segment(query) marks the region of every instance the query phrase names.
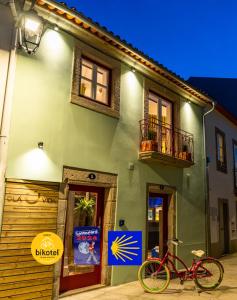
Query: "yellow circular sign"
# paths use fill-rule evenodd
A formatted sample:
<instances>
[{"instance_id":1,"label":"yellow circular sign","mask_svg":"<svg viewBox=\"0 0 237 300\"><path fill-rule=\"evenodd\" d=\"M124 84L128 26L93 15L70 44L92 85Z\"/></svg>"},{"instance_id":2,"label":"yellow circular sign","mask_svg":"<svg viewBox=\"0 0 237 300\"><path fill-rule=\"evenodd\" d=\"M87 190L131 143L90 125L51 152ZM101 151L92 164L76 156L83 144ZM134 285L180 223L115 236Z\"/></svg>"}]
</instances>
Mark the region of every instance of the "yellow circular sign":
<instances>
[{"instance_id":1,"label":"yellow circular sign","mask_svg":"<svg viewBox=\"0 0 237 300\"><path fill-rule=\"evenodd\" d=\"M54 233L50 232L42 232L37 235L33 240L31 246L31 251L32 255L37 262L44 265L50 265L56 263L61 257L63 253L63 245L62 241L60 237Z\"/></svg>"}]
</instances>

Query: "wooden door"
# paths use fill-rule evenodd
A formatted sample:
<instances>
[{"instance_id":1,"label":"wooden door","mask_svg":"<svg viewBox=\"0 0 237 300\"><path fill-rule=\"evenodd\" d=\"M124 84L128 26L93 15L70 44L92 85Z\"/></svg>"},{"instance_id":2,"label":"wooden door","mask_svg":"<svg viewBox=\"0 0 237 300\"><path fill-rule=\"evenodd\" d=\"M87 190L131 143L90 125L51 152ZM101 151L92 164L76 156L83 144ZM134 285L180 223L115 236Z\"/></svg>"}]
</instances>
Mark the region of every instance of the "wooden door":
<instances>
[{"instance_id":1,"label":"wooden door","mask_svg":"<svg viewBox=\"0 0 237 300\"><path fill-rule=\"evenodd\" d=\"M64 292L70 290L88 286L98 284L101 282L101 260L103 232L103 213L104 193L104 189L96 187L70 185L69 197L68 200L64 242L64 252L61 276L60 288L60 292ZM75 247L75 238L73 235L76 228L86 228L89 226L98 227L100 231L100 260L97 261L95 257L90 257L90 253L93 241L85 241L85 245L87 248L88 260L82 264L76 261L75 256L76 256Z\"/></svg>"}]
</instances>

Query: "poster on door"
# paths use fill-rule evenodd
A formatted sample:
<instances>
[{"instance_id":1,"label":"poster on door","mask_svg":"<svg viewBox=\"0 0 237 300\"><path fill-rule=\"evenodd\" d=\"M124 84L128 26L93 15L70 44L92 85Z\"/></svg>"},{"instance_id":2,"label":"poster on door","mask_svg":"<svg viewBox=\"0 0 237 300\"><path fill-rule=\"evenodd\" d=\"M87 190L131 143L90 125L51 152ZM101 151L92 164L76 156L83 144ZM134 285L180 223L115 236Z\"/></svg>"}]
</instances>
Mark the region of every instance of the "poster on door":
<instances>
[{"instance_id":1,"label":"poster on door","mask_svg":"<svg viewBox=\"0 0 237 300\"><path fill-rule=\"evenodd\" d=\"M86 226L82 227L75 227L74 230L73 240L74 254L74 264L79 265L99 265L100 263L100 228L98 227Z\"/></svg>"}]
</instances>

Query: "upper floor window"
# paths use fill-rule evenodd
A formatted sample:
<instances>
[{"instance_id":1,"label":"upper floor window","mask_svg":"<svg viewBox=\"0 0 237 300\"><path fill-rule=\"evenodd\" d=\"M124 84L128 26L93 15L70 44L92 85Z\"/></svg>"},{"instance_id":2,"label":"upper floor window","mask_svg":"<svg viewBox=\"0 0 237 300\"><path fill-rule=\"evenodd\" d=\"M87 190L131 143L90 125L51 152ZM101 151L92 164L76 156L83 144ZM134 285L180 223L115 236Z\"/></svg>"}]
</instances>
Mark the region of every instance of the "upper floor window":
<instances>
[{"instance_id":1,"label":"upper floor window","mask_svg":"<svg viewBox=\"0 0 237 300\"><path fill-rule=\"evenodd\" d=\"M237 195L237 141L234 141L233 139L233 163L234 179L234 190Z\"/></svg>"},{"instance_id":2,"label":"upper floor window","mask_svg":"<svg viewBox=\"0 0 237 300\"><path fill-rule=\"evenodd\" d=\"M93 62L86 58L87 59L83 58L81 60L81 64L80 75L81 73L80 82L80 96L86 97L90 99L101 103L105 105L109 105L109 90L110 72L108 69Z\"/></svg>"},{"instance_id":3,"label":"upper floor window","mask_svg":"<svg viewBox=\"0 0 237 300\"><path fill-rule=\"evenodd\" d=\"M79 41L78 40L74 50L74 60L71 95L71 103L108 116L116 118L119 118L120 114L120 104L121 62L100 51L89 46Z\"/></svg>"},{"instance_id":4,"label":"upper floor window","mask_svg":"<svg viewBox=\"0 0 237 300\"><path fill-rule=\"evenodd\" d=\"M227 168L226 151L225 134L220 130L217 128L215 128L216 142L216 156L217 170L221 171L222 172L227 172Z\"/></svg>"},{"instance_id":5,"label":"upper floor window","mask_svg":"<svg viewBox=\"0 0 237 300\"><path fill-rule=\"evenodd\" d=\"M152 92L149 92L149 118L161 121L164 126L168 126L172 125L172 103L159 97L159 96Z\"/></svg>"}]
</instances>

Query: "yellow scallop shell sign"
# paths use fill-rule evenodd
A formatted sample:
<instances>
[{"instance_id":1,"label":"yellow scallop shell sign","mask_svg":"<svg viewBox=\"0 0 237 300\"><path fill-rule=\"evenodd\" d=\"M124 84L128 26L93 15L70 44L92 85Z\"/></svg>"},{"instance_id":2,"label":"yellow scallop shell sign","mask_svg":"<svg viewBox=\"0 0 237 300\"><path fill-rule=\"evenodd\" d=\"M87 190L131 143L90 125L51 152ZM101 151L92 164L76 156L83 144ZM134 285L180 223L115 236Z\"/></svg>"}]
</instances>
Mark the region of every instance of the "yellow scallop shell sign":
<instances>
[{"instance_id":1,"label":"yellow scallop shell sign","mask_svg":"<svg viewBox=\"0 0 237 300\"><path fill-rule=\"evenodd\" d=\"M63 243L60 237L54 233L50 232L42 232L37 235L33 240L31 246L31 251L32 255L37 262L44 265L50 265L54 264L62 257L63 251Z\"/></svg>"}]
</instances>

